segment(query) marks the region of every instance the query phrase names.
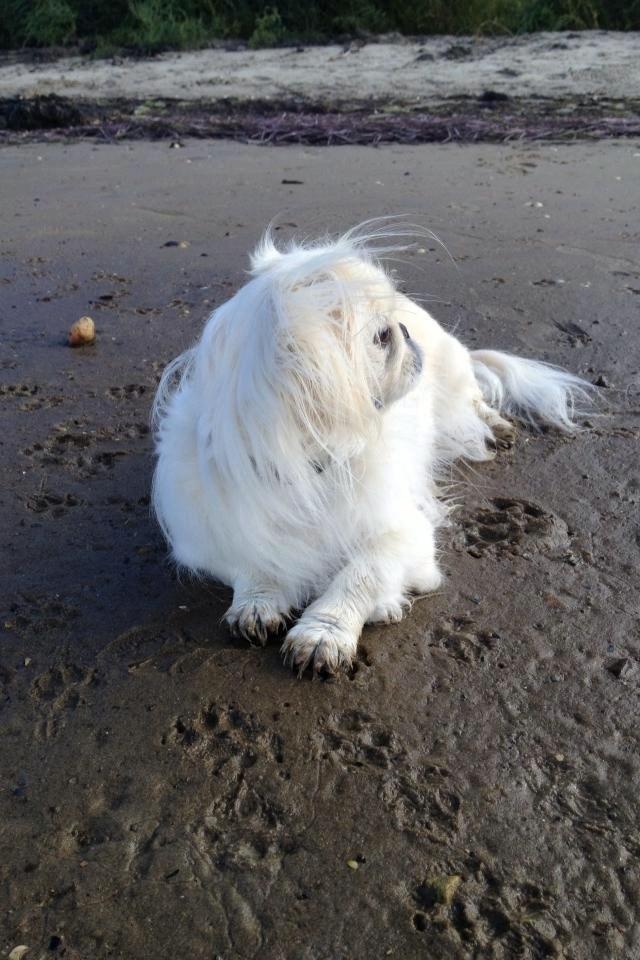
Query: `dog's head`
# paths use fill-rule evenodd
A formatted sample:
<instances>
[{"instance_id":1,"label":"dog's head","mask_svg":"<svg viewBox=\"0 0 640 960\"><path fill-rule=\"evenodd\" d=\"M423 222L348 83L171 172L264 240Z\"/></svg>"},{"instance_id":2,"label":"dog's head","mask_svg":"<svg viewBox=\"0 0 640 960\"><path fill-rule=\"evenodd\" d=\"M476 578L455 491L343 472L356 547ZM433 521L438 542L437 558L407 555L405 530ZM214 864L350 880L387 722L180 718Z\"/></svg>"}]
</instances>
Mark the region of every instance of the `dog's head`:
<instances>
[{"instance_id":1,"label":"dog's head","mask_svg":"<svg viewBox=\"0 0 640 960\"><path fill-rule=\"evenodd\" d=\"M237 482L239 475L265 484L273 481L274 490L300 490L301 513L309 513L317 478L329 464L340 465L346 483L350 482L352 462L379 433L389 408L409 392L421 372L421 353L403 322L407 315L391 279L365 247L348 237L314 247L294 246L280 253L267 237L252 259L252 279L214 312L193 355L190 371L200 406L198 430L203 462L214 459L217 473Z\"/></svg>"},{"instance_id":2,"label":"dog's head","mask_svg":"<svg viewBox=\"0 0 640 960\"><path fill-rule=\"evenodd\" d=\"M421 351L400 319L402 312L397 309L399 296L391 279L366 251L345 240L310 248L297 247L281 254L270 242L264 243L253 259L255 281L260 287L264 321L272 339L275 386L286 408L293 413L302 431L332 454L342 457L378 429L386 410L410 390L420 373L422 362Z\"/></svg>"}]
</instances>

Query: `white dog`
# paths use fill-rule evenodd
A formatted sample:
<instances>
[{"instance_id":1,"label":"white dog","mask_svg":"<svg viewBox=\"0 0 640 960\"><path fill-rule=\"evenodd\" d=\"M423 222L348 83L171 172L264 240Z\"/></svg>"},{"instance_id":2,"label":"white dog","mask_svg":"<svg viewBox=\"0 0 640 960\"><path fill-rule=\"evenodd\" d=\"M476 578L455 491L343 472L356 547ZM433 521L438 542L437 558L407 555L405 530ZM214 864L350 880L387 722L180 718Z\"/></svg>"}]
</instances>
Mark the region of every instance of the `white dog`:
<instances>
[{"instance_id":1,"label":"white dog","mask_svg":"<svg viewBox=\"0 0 640 960\"><path fill-rule=\"evenodd\" d=\"M295 669L329 672L353 660L364 623L399 621L408 608L411 594L434 591L441 582L433 534L446 513L435 486L439 471L454 459L490 460L497 441L510 442L514 430L502 413L571 431L574 399L590 385L556 367L494 351L469 351L423 309L398 291L371 244L384 234L351 231L334 242L292 246L280 253L267 234L252 258L251 280L211 315L197 344L170 364L163 376L155 403L158 460L153 485L153 506L178 564L232 586L234 599L225 617L233 632L264 644L269 633L279 631L295 611L302 611L281 649Z\"/></svg>"}]
</instances>

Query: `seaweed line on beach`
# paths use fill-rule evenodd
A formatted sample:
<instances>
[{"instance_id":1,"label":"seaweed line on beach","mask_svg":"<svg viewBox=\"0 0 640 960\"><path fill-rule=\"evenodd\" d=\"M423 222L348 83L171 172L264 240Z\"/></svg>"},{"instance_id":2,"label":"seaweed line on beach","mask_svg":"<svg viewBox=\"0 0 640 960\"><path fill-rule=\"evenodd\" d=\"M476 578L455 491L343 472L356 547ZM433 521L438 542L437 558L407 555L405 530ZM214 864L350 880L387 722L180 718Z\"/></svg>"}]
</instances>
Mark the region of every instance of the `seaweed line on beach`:
<instances>
[{"instance_id":1,"label":"seaweed line on beach","mask_svg":"<svg viewBox=\"0 0 640 960\"><path fill-rule=\"evenodd\" d=\"M598 139L640 136L640 114L635 103L621 104L580 103L554 105L544 101L463 100L441 105L432 112L415 112L376 105L350 106L292 103L257 105L201 103L188 105L163 101L142 103L121 101L111 104L72 101L54 95L43 97L0 101L0 144L30 141L54 141L88 138L109 141L190 137L224 139L270 145L296 144L317 145L374 145L388 143L415 144L433 142L487 142Z\"/></svg>"}]
</instances>

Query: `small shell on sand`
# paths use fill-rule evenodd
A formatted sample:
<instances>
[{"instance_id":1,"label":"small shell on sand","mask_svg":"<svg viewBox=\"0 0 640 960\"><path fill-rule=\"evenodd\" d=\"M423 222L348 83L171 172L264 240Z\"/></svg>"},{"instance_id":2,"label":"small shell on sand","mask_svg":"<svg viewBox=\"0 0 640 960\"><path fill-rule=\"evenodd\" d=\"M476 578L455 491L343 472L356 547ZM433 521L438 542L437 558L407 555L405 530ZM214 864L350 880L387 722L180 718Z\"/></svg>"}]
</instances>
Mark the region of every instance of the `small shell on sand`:
<instances>
[{"instance_id":1,"label":"small shell on sand","mask_svg":"<svg viewBox=\"0 0 640 960\"><path fill-rule=\"evenodd\" d=\"M19 945L12 949L8 956L8 960L22 960L29 951L29 947L25 945Z\"/></svg>"},{"instance_id":2,"label":"small shell on sand","mask_svg":"<svg viewBox=\"0 0 640 960\"><path fill-rule=\"evenodd\" d=\"M69 331L68 338L68 344L74 348L95 341L95 325L93 319L88 316L83 316L72 325Z\"/></svg>"}]
</instances>

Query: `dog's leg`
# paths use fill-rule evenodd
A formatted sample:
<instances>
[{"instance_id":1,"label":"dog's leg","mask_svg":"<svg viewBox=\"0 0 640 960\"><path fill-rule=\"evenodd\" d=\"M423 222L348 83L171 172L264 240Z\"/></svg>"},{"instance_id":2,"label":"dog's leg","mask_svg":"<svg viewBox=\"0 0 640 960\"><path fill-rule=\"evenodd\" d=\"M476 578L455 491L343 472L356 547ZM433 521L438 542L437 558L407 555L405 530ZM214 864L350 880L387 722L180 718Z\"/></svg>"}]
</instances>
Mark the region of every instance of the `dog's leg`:
<instances>
[{"instance_id":1,"label":"dog's leg","mask_svg":"<svg viewBox=\"0 0 640 960\"><path fill-rule=\"evenodd\" d=\"M374 608L367 618L367 623L392 623L400 621L411 608L411 600L408 594L421 595L429 593L437 589L441 582L442 578L436 562L434 532L434 524L422 511L418 510L403 541L403 561L402 570L398 569L395 582L391 582L390 575L387 580L387 592L379 596ZM434 522L438 522L439 517L434 517Z\"/></svg>"},{"instance_id":2,"label":"dog's leg","mask_svg":"<svg viewBox=\"0 0 640 960\"><path fill-rule=\"evenodd\" d=\"M508 446L513 442L515 435L514 427L506 420L487 402L470 353L455 337L442 333L439 350L435 355L430 380L427 368L425 383L435 382L437 388L434 400L433 417L436 428L436 441L439 455L446 461L453 461L459 458L480 462L493 459L496 446Z\"/></svg>"},{"instance_id":3,"label":"dog's leg","mask_svg":"<svg viewBox=\"0 0 640 960\"><path fill-rule=\"evenodd\" d=\"M256 641L265 646L269 634L279 632L285 627L290 605L281 591L272 584L267 584L243 575L235 580L232 604L227 611L224 618L232 633L243 637L252 643Z\"/></svg>"},{"instance_id":4,"label":"dog's leg","mask_svg":"<svg viewBox=\"0 0 640 960\"><path fill-rule=\"evenodd\" d=\"M308 665L317 673L333 673L342 665L348 666L354 658L359 637L366 621L375 618L387 621L399 619L406 606L403 590L406 584L406 546L412 547L411 539L399 533L393 533L379 539L358 558L351 561L338 573L324 593L306 609L297 624L289 631L282 647L285 660L301 675ZM423 584L435 589L441 580L434 558L430 570L423 569Z\"/></svg>"}]
</instances>

